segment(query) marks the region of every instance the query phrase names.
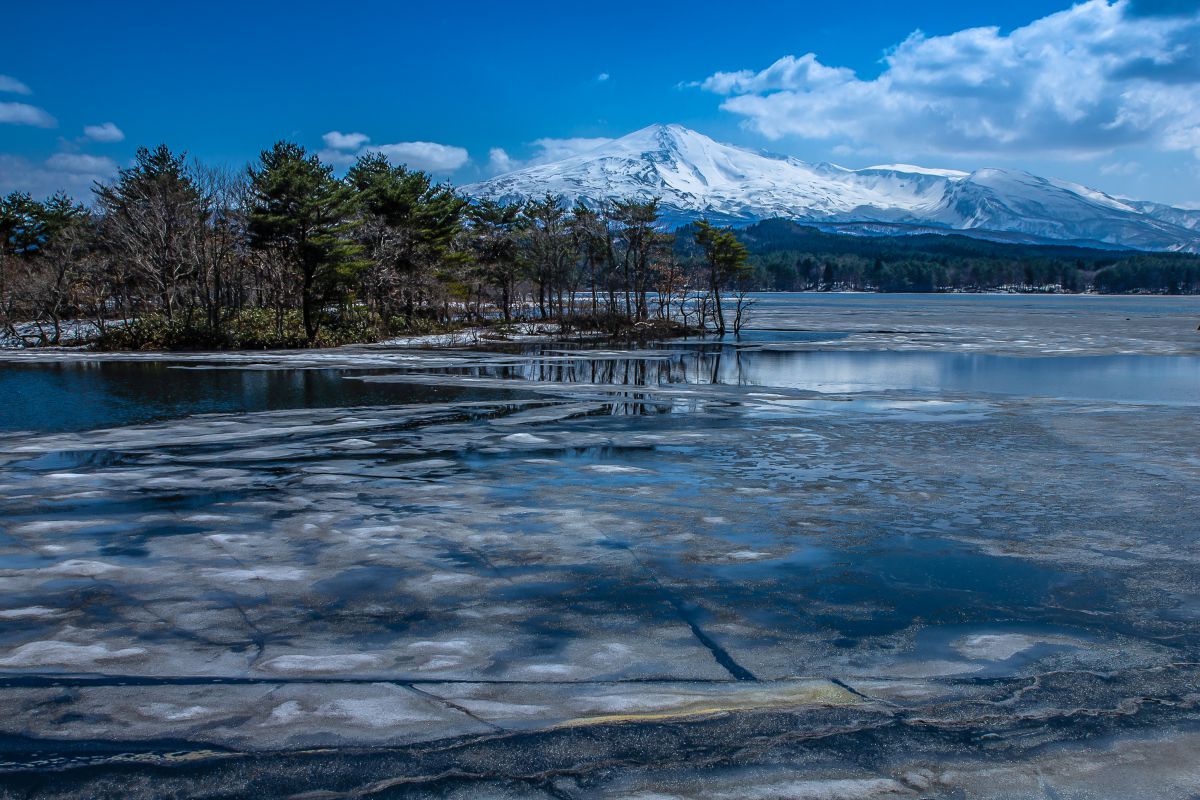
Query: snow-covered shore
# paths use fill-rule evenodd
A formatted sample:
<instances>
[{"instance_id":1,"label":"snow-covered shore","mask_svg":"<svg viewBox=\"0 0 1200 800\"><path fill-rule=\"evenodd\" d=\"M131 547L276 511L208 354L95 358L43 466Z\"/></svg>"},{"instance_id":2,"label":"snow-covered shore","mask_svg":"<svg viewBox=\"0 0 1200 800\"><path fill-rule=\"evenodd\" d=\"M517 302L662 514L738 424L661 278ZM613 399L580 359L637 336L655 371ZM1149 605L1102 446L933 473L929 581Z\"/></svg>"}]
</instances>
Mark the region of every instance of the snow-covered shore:
<instances>
[{"instance_id":1,"label":"snow-covered shore","mask_svg":"<svg viewBox=\"0 0 1200 800\"><path fill-rule=\"evenodd\" d=\"M515 322L502 327L477 326L449 332L419 335L400 336L361 345L371 347L449 348L473 347L497 343L554 341L564 336L559 323L537 322ZM15 333L0 333L0 350L55 349L61 348L80 349L94 342L100 332L95 322L83 320L63 321L60 326L61 335L58 345L42 344L53 336L53 327L46 323L24 322L13 325ZM570 334L572 338L597 339L605 334L597 331L578 331ZM113 326L127 324L120 320L108 323Z\"/></svg>"},{"instance_id":2,"label":"snow-covered shore","mask_svg":"<svg viewBox=\"0 0 1200 800\"><path fill-rule=\"evenodd\" d=\"M54 326L47 322L21 322L13 325L13 332L0 331L0 349L21 349L50 346L41 343L54 337ZM99 336L100 331L96 323L90 320L65 320L60 323L59 330L60 334L58 347L78 347L87 345ZM106 323L112 326L125 325L125 321L117 320Z\"/></svg>"},{"instance_id":3,"label":"snow-covered shore","mask_svg":"<svg viewBox=\"0 0 1200 800\"><path fill-rule=\"evenodd\" d=\"M469 347L496 343L553 341L562 337L562 329L558 323L536 322L517 322L502 328L486 327L473 327L446 333L396 337L378 342L373 346L426 348L447 347ZM597 338L604 334L593 331L583 331L571 335L586 338Z\"/></svg>"}]
</instances>

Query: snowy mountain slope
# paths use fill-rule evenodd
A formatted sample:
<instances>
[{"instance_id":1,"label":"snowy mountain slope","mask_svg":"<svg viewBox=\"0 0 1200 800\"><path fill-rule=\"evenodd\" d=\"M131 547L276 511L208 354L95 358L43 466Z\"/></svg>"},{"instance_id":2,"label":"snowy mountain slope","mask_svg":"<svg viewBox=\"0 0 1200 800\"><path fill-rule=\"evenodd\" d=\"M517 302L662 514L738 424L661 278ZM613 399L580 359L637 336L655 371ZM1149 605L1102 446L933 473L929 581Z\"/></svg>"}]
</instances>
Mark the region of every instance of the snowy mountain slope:
<instances>
[{"instance_id":1,"label":"snowy mountain slope","mask_svg":"<svg viewBox=\"0 0 1200 800\"><path fill-rule=\"evenodd\" d=\"M1143 201L1127 200L1126 203L1140 212L1151 216L1162 221L1193 231L1200 231L1200 209L1191 209L1179 208L1149 201Z\"/></svg>"},{"instance_id":2,"label":"snowy mountain slope","mask_svg":"<svg viewBox=\"0 0 1200 800\"><path fill-rule=\"evenodd\" d=\"M950 186L942 204L924 219L955 229L972 229L1023 233L1051 240L1087 241L1146 250L1200 250L1200 235L1154 216L1100 192L1070 183L1041 178L1021 172L985 168Z\"/></svg>"},{"instance_id":3,"label":"snowy mountain slope","mask_svg":"<svg viewBox=\"0 0 1200 800\"><path fill-rule=\"evenodd\" d=\"M789 157L760 153L721 143L678 125L654 125L563 160L525 168L462 188L467 195L507 202L560 194L568 205L580 202L594 207L615 198L660 199L667 222L680 223L703 217L724 223L745 223L776 217L815 222L880 223L878 235L893 235L909 228L1017 234L1032 241L1084 241L1149 250L1186 250L1200 253L1200 213L1154 203L1121 200L1076 184L1040 178L1023 172L989 169L969 173L896 164L852 170L829 164L811 164Z\"/></svg>"}]
</instances>

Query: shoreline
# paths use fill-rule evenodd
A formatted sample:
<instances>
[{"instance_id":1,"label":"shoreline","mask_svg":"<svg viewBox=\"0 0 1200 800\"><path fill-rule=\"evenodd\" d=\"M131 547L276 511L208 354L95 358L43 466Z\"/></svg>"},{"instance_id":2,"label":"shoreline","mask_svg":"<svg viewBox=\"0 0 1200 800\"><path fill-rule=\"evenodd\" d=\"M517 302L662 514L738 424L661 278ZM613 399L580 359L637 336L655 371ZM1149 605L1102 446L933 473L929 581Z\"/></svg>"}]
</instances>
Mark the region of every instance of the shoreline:
<instances>
[{"instance_id":1,"label":"shoreline","mask_svg":"<svg viewBox=\"0 0 1200 800\"><path fill-rule=\"evenodd\" d=\"M695 338L709 338L720 341L715 332L702 332L696 329L674 332L660 330L661 320L651 321L654 327L641 335L582 329L563 335L557 321L515 320L509 323L470 326L438 333L395 336L376 341L351 342L324 346L287 348L215 348L96 349L93 341L52 345L31 344L14 337L0 337L0 357L13 353L162 354L245 354L337 352L352 348L433 350L438 349L486 349L496 346L557 342L570 343L622 342ZM768 291L752 293L755 300L772 301L794 298L803 302L818 301L824 297L839 298L876 299L885 307L917 299L927 306L919 311L934 315L942 303L994 300L998 298L1056 298L1056 302L1067 302L1076 297L1082 302L1131 302L1182 304L1198 303L1196 312L1183 311L1180 316L1200 320L1200 295L1131 293L1126 294L1013 292L953 292L917 293L839 290L826 292L802 292ZM866 334L923 335L952 331L933 331L923 328L881 330L870 327L808 325L797 327L766 324L761 315L770 308L756 304L744 332L808 333L857 336ZM70 320L63 323L65 329L77 335L80 329L95 324L78 320ZM727 331L723 340L736 343L740 337ZM29 329L37 323L25 322L14 325L19 329ZM894 342L895 349L907 350L906 342ZM880 342L871 341L869 349L878 349ZM128 324L128 321L114 320L109 325ZM1186 332L1193 333L1198 329L1190 323Z\"/></svg>"}]
</instances>

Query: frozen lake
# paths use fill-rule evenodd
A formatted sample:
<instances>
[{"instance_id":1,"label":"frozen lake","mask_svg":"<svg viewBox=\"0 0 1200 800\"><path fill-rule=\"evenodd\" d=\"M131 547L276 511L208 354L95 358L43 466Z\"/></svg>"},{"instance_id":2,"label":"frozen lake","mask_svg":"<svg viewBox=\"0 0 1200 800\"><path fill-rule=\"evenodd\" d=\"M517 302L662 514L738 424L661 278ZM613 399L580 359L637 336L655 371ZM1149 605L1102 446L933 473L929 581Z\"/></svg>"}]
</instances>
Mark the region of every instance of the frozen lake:
<instances>
[{"instance_id":1,"label":"frozen lake","mask_svg":"<svg viewBox=\"0 0 1200 800\"><path fill-rule=\"evenodd\" d=\"M1200 298L766 295L742 340L661 342L638 350L548 343L483 352L362 347L320 352L162 355L27 351L0 355L0 796L623 797L1191 797L1200 792L1200 526Z\"/></svg>"}]
</instances>

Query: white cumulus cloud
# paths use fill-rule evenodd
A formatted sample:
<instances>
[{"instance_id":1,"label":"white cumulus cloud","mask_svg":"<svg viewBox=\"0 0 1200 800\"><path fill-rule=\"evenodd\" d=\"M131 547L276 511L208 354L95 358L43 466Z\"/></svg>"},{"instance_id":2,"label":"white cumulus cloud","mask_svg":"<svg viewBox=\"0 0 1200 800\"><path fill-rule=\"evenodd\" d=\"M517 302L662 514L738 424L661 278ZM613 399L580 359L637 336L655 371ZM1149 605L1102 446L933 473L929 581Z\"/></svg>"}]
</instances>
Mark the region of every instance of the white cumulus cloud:
<instances>
[{"instance_id":1,"label":"white cumulus cloud","mask_svg":"<svg viewBox=\"0 0 1200 800\"><path fill-rule=\"evenodd\" d=\"M694 85L725 96L721 108L745 118L746 126L772 139L793 136L879 150L964 155L1043 155L1085 159L1131 145L1166 151L1193 151L1200 159L1200 4L1190 0L1090 0L1007 33L995 27L972 28L933 38L917 31L887 54L881 75L864 81L852 69L822 64L816 54L785 56L765 69L719 72Z\"/></svg>"},{"instance_id":2,"label":"white cumulus cloud","mask_svg":"<svg viewBox=\"0 0 1200 800\"><path fill-rule=\"evenodd\" d=\"M111 143L123 141L126 138L124 132L112 122L106 122L98 125L89 125L84 127L84 134L86 138L98 142Z\"/></svg>"},{"instance_id":3,"label":"white cumulus cloud","mask_svg":"<svg viewBox=\"0 0 1200 800\"><path fill-rule=\"evenodd\" d=\"M43 109L28 104L13 102L0 102L0 123L31 126L47 128L51 128L57 126L57 120Z\"/></svg>"},{"instance_id":4,"label":"white cumulus cloud","mask_svg":"<svg viewBox=\"0 0 1200 800\"><path fill-rule=\"evenodd\" d=\"M388 144L373 145L365 149L366 152L376 152L382 154L392 163L406 165L410 168L436 173L452 172L464 166L469 160L469 152L461 147L422 141L413 141Z\"/></svg>"},{"instance_id":5,"label":"white cumulus cloud","mask_svg":"<svg viewBox=\"0 0 1200 800\"><path fill-rule=\"evenodd\" d=\"M461 147L432 142L416 141L369 145L370 137L362 133L345 133L338 131L331 131L321 136L325 146L317 154L322 161L339 169L349 168L360 156L376 153L381 154L394 164L403 164L411 169L440 174L452 173L467 164L471 160L468 151Z\"/></svg>"},{"instance_id":6,"label":"white cumulus cloud","mask_svg":"<svg viewBox=\"0 0 1200 800\"><path fill-rule=\"evenodd\" d=\"M520 163L511 158L505 149L498 147L494 147L489 150L489 157L487 169L490 174L501 174L510 172L520 167Z\"/></svg>"},{"instance_id":7,"label":"white cumulus cloud","mask_svg":"<svg viewBox=\"0 0 1200 800\"><path fill-rule=\"evenodd\" d=\"M370 137L361 133L343 133L339 131L331 131L322 135L322 139L328 148L336 150L357 150L369 141Z\"/></svg>"}]
</instances>

